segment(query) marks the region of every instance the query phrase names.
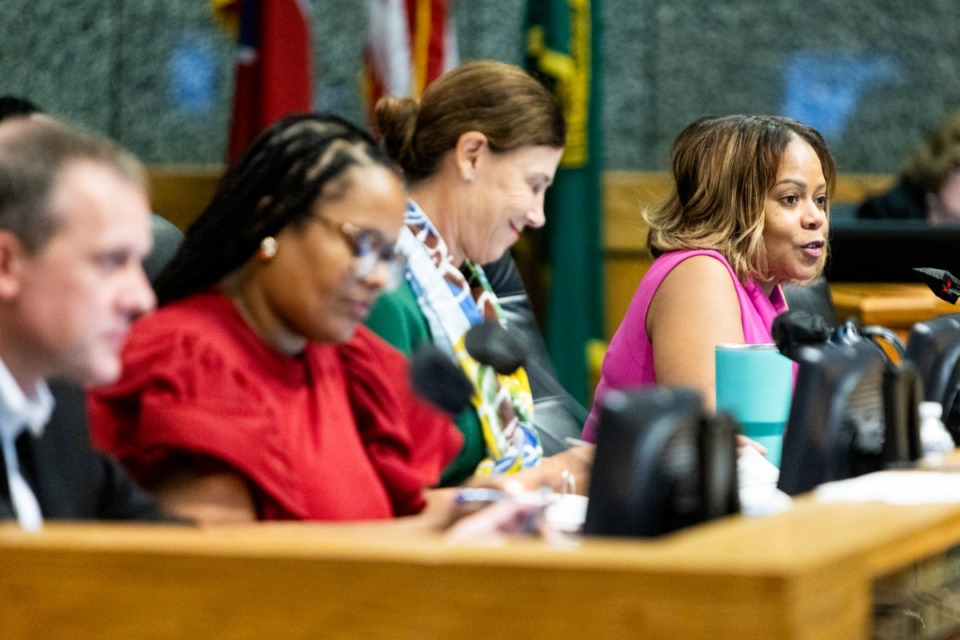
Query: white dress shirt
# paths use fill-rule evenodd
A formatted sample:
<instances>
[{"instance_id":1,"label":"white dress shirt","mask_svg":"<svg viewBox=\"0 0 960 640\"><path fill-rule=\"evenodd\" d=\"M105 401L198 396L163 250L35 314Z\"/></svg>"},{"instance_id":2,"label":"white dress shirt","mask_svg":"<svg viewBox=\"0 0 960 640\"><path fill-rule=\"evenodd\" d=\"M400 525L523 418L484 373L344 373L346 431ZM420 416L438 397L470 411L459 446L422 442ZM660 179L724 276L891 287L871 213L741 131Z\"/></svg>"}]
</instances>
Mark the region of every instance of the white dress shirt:
<instances>
[{"instance_id":1,"label":"white dress shirt","mask_svg":"<svg viewBox=\"0 0 960 640\"><path fill-rule=\"evenodd\" d=\"M42 380L38 381L30 395L25 394L2 361L0 359L0 443L2 449L11 501L20 526L25 530L38 531L42 526L42 514L36 497L21 473L16 450L16 440L25 430L29 430L33 437L40 437L53 409L53 399L48 387Z\"/></svg>"}]
</instances>

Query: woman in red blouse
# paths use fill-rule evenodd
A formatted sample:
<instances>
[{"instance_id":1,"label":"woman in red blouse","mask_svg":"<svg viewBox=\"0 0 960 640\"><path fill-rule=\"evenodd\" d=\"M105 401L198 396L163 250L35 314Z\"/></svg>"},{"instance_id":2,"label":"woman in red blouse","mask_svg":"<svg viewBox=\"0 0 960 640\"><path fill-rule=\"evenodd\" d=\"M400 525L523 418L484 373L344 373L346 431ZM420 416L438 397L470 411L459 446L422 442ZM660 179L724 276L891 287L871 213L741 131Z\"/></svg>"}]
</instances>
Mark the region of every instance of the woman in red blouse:
<instances>
[{"instance_id":1,"label":"woman in red blouse","mask_svg":"<svg viewBox=\"0 0 960 640\"><path fill-rule=\"evenodd\" d=\"M115 454L170 512L203 522L235 522L258 519L369 520L416 514L425 506L424 489L435 484L441 469L456 455L462 439L447 417L416 399L409 386L406 359L360 324L378 293L395 284L402 270L392 247L404 218L405 194L391 163L364 132L334 116L298 115L280 121L261 135L222 182L212 202L187 233L181 249L155 283L161 308L135 322L123 352L123 375L117 383L90 392L88 403L95 444Z\"/></svg>"}]
</instances>

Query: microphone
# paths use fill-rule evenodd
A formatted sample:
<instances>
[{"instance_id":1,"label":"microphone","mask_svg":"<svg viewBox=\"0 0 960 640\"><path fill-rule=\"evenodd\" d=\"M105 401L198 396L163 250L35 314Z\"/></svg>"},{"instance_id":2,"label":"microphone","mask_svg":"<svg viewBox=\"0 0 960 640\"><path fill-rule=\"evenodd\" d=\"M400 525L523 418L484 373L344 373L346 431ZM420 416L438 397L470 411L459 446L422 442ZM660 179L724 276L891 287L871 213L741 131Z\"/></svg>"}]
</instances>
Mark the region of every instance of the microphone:
<instances>
[{"instance_id":1,"label":"microphone","mask_svg":"<svg viewBox=\"0 0 960 640\"><path fill-rule=\"evenodd\" d=\"M434 406L451 414L457 414L469 405L474 389L472 384L458 364L452 361L449 356L430 343L424 343L415 350L410 359L410 379L415 392L422 398Z\"/></svg>"},{"instance_id":2,"label":"microphone","mask_svg":"<svg viewBox=\"0 0 960 640\"><path fill-rule=\"evenodd\" d=\"M416 348L410 359L410 379L415 392L437 408L452 414L458 413L469 405L474 392L474 387L459 365L446 354L431 343L424 343ZM500 374L510 375L523 365L526 355L526 350L519 341L495 320L487 320L471 327L464 336L464 345L469 355L479 363L491 366Z\"/></svg>"},{"instance_id":3,"label":"microphone","mask_svg":"<svg viewBox=\"0 0 960 640\"><path fill-rule=\"evenodd\" d=\"M800 309L787 311L778 315L773 321L771 333L775 343L780 353L794 361L800 361L803 347L810 345L822 345L830 339L831 331L823 317L818 314L813 314Z\"/></svg>"},{"instance_id":4,"label":"microphone","mask_svg":"<svg viewBox=\"0 0 960 640\"><path fill-rule=\"evenodd\" d=\"M811 348L822 347L826 345L850 345L869 338L873 343L886 342L902 357L905 352L905 346L902 340L892 331L883 327L875 326L860 327L856 321L852 319L833 329L828 327L823 317L818 314L812 314L802 310L789 310L774 318L771 334L781 354L792 360L799 362L806 360ZM882 350L881 344L876 344L877 348Z\"/></svg>"},{"instance_id":5,"label":"microphone","mask_svg":"<svg viewBox=\"0 0 960 640\"><path fill-rule=\"evenodd\" d=\"M569 448L566 437L578 437L587 413L556 380L548 362L531 354L525 341L493 319L469 328L464 337L464 346L469 355L480 364L489 365L501 375L511 375L521 366L526 366L535 399L534 425L539 433L546 453L556 453ZM425 343L416 350L411 358L411 377L414 389L423 398L435 406L452 414L458 413L469 405L474 393L473 386L458 364L432 344ZM538 382L541 386L540 397L536 396Z\"/></svg>"},{"instance_id":6,"label":"microphone","mask_svg":"<svg viewBox=\"0 0 960 640\"><path fill-rule=\"evenodd\" d=\"M510 375L523 365L526 358L526 351L523 345L495 319L487 319L482 323L471 327L464 336L464 346L471 357L479 363L491 366L501 375Z\"/></svg>"},{"instance_id":7,"label":"microphone","mask_svg":"<svg viewBox=\"0 0 960 640\"><path fill-rule=\"evenodd\" d=\"M960 297L960 280L949 272L944 270L927 268L913 268L924 276L923 280L937 297L954 305Z\"/></svg>"}]
</instances>

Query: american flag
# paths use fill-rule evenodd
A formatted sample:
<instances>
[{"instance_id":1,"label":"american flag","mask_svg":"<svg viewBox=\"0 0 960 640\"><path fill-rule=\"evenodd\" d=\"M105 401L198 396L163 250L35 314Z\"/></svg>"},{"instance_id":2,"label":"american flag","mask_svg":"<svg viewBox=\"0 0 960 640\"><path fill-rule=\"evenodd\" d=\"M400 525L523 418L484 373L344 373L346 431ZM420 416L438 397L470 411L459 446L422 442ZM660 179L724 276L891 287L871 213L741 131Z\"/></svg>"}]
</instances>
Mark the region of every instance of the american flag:
<instances>
[{"instance_id":1,"label":"american flag","mask_svg":"<svg viewBox=\"0 0 960 640\"><path fill-rule=\"evenodd\" d=\"M363 85L369 120L373 128L373 110L377 100L386 95L419 98L426 86L437 77L458 64L457 46L452 12L448 0L368 0L368 33L364 56Z\"/></svg>"}]
</instances>

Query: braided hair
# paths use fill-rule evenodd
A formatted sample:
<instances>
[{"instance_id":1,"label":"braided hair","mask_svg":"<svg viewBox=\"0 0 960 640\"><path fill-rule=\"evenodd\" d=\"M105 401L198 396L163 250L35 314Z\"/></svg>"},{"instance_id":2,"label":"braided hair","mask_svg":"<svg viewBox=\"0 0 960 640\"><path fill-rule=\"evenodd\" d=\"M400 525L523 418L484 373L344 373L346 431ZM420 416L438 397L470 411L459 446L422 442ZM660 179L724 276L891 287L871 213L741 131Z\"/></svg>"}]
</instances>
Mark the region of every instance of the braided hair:
<instances>
[{"instance_id":1,"label":"braided hair","mask_svg":"<svg viewBox=\"0 0 960 640\"><path fill-rule=\"evenodd\" d=\"M211 287L250 259L264 238L278 233L289 224L299 224L308 217L316 200L336 187L337 180L349 167L379 165L395 171L393 164L368 134L339 117L325 114L300 114L286 117L271 126L255 140L221 182L211 202L190 227L178 252L157 278L155 288L160 306Z\"/></svg>"}]
</instances>

